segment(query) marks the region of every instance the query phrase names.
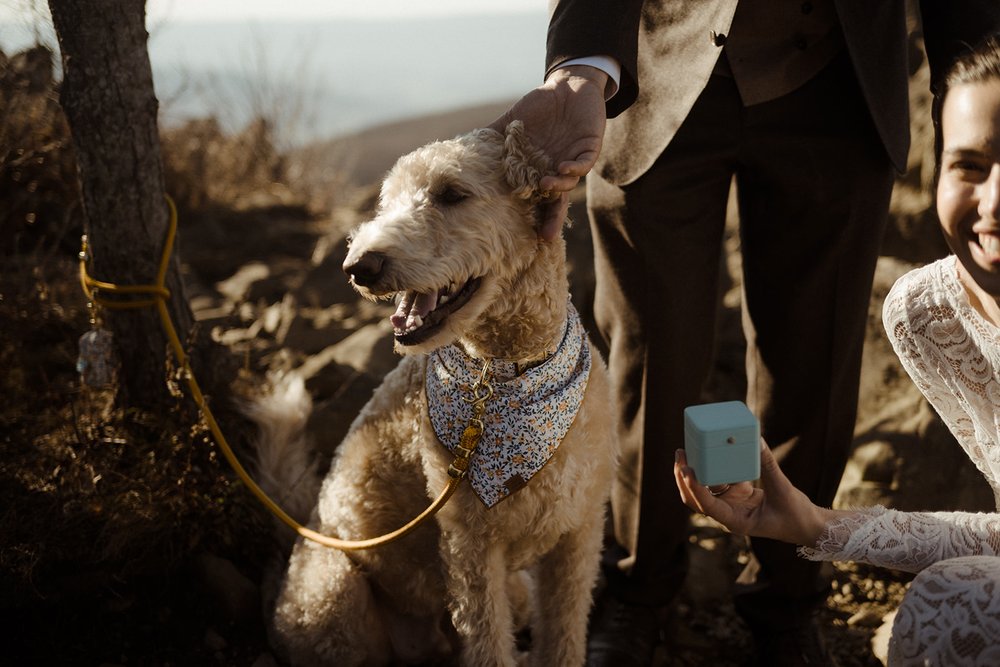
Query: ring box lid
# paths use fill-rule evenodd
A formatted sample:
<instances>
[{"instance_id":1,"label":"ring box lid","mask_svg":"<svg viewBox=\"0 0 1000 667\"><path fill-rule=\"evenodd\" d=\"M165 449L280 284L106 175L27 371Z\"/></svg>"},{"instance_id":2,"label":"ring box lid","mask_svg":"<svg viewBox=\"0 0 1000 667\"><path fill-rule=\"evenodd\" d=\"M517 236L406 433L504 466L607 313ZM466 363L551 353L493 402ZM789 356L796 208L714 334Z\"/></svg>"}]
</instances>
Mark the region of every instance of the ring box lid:
<instances>
[{"instance_id":1,"label":"ring box lid","mask_svg":"<svg viewBox=\"0 0 1000 667\"><path fill-rule=\"evenodd\" d=\"M749 442L756 448L759 437L758 423L754 415L742 401L730 401L688 407L684 411L686 431L698 436L699 444L706 447L737 444Z\"/></svg>"}]
</instances>

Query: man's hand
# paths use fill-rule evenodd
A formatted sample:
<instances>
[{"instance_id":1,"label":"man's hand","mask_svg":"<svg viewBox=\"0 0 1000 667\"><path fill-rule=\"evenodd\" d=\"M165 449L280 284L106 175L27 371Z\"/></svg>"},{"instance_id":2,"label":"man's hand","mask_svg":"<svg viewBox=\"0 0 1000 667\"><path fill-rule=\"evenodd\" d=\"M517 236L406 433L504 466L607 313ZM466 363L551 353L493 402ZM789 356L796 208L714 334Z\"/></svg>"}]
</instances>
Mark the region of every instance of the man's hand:
<instances>
[{"instance_id":1,"label":"man's hand","mask_svg":"<svg viewBox=\"0 0 1000 667\"><path fill-rule=\"evenodd\" d=\"M551 158L556 172L542 177L539 188L552 194L551 202L545 205L545 215L539 234L543 240L550 240L559 234L569 206L567 195L593 167L601 149L606 119L604 93L608 75L593 67L579 65L555 70L542 85L529 92L489 126L503 133L508 124L515 120L521 120L533 145L546 153Z\"/></svg>"}]
</instances>

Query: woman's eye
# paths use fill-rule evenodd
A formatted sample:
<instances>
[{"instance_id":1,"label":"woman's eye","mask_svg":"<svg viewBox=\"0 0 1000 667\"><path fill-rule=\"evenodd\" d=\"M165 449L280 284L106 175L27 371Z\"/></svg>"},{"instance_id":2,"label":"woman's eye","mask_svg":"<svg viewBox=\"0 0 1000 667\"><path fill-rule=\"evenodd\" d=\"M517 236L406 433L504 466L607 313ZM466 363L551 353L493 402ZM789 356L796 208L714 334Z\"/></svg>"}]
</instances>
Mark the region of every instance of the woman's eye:
<instances>
[{"instance_id":1,"label":"woman's eye","mask_svg":"<svg viewBox=\"0 0 1000 667\"><path fill-rule=\"evenodd\" d=\"M948 166L949 170L955 172L960 175L965 179L970 180L978 180L982 179L989 169L982 164L972 160L960 160L951 161Z\"/></svg>"},{"instance_id":2,"label":"woman's eye","mask_svg":"<svg viewBox=\"0 0 1000 667\"><path fill-rule=\"evenodd\" d=\"M439 193L435 198L439 203L450 205L456 204L468 198L468 194L452 186L448 186Z\"/></svg>"}]
</instances>

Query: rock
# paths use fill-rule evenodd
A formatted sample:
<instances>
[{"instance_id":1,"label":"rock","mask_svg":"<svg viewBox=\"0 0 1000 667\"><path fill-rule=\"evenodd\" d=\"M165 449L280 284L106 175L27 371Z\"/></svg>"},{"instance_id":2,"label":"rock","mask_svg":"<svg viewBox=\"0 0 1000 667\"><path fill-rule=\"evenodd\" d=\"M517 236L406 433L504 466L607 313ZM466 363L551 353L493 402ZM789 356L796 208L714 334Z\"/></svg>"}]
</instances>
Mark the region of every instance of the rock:
<instances>
[{"instance_id":1,"label":"rock","mask_svg":"<svg viewBox=\"0 0 1000 667\"><path fill-rule=\"evenodd\" d=\"M210 295L203 294L199 296L191 298L189 301L192 312L197 322L207 326L219 323L226 320L233 312L232 304Z\"/></svg>"},{"instance_id":2,"label":"rock","mask_svg":"<svg viewBox=\"0 0 1000 667\"><path fill-rule=\"evenodd\" d=\"M367 374L353 371L339 387L339 391L326 400L315 404L313 412L310 416L308 427L309 432L315 434L314 439L317 449L325 455L331 454L346 434L351 424L381 382L381 378L377 378Z\"/></svg>"},{"instance_id":3,"label":"rock","mask_svg":"<svg viewBox=\"0 0 1000 667\"><path fill-rule=\"evenodd\" d=\"M325 400L342 396L351 389L349 385L357 378L365 374L346 365L327 359L320 368L315 371L308 371L312 374L304 378L307 389L317 405ZM322 355L316 355L305 363L318 363L316 359ZM302 372L301 366L298 372Z\"/></svg>"},{"instance_id":4,"label":"rock","mask_svg":"<svg viewBox=\"0 0 1000 667\"><path fill-rule=\"evenodd\" d=\"M896 614L896 609L885 614L882 618L881 624L874 633L871 639L871 646L872 654L884 665L888 665L888 651L892 628Z\"/></svg>"},{"instance_id":5,"label":"rock","mask_svg":"<svg viewBox=\"0 0 1000 667\"><path fill-rule=\"evenodd\" d=\"M342 341L362 327L388 319L392 308L385 304L363 301L356 304L336 304L323 308L316 308L301 306L292 314L292 319L279 341L285 348L292 348L309 355L314 355Z\"/></svg>"},{"instance_id":6,"label":"rock","mask_svg":"<svg viewBox=\"0 0 1000 667\"><path fill-rule=\"evenodd\" d=\"M853 627L857 626L864 627L876 627L882 623L883 613L869 606L861 609L848 618L846 622L849 627Z\"/></svg>"},{"instance_id":7,"label":"rock","mask_svg":"<svg viewBox=\"0 0 1000 667\"><path fill-rule=\"evenodd\" d=\"M689 538L688 550L689 560L689 570L685 582L686 592L695 607L703 609L715 608L724 601L731 599L733 578L725 575L731 568L733 554L729 546L734 537L715 525L699 525L695 522L694 532Z\"/></svg>"},{"instance_id":8,"label":"rock","mask_svg":"<svg viewBox=\"0 0 1000 667\"><path fill-rule=\"evenodd\" d=\"M300 309L292 318L279 342L286 347L294 349L309 355L314 355L341 341L352 333L353 329L345 326L340 321L330 322L321 326L314 317L310 317Z\"/></svg>"},{"instance_id":9,"label":"rock","mask_svg":"<svg viewBox=\"0 0 1000 667\"><path fill-rule=\"evenodd\" d=\"M277 341L281 342L296 314L296 304L293 295L286 293L280 302L273 303L262 310L259 319L263 331L273 335Z\"/></svg>"},{"instance_id":10,"label":"rock","mask_svg":"<svg viewBox=\"0 0 1000 667\"><path fill-rule=\"evenodd\" d=\"M900 462L895 450L891 444L884 440L857 443L852 454L846 465L834 506L840 508L866 507L878 504L892 504Z\"/></svg>"},{"instance_id":11,"label":"rock","mask_svg":"<svg viewBox=\"0 0 1000 667\"><path fill-rule=\"evenodd\" d=\"M210 603L219 615L222 622L248 625L255 623L260 619L260 593L257 585L239 571L231 561L206 552L198 557L195 564L196 571L208 597ZM217 650L224 647L211 647Z\"/></svg>"},{"instance_id":12,"label":"rock","mask_svg":"<svg viewBox=\"0 0 1000 667\"><path fill-rule=\"evenodd\" d=\"M949 250L942 234L930 191L914 185L899 182L892 192L891 211L882 244L881 253L920 265L928 263L947 255Z\"/></svg>"},{"instance_id":13,"label":"rock","mask_svg":"<svg viewBox=\"0 0 1000 667\"><path fill-rule=\"evenodd\" d=\"M270 303L282 300L288 293L294 292L302 278L301 273L301 262L290 259L277 260L269 265L270 275L266 277L251 283L244 297L248 301L252 303L264 302Z\"/></svg>"},{"instance_id":14,"label":"rock","mask_svg":"<svg viewBox=\"0 0 1000 667\"><path fill-rule=\"evenodd\" d=\"M262 262L256 261L251 261L239 268L236 273L224 280L216 283L215 287L217 291L231 301L236 302L242 301L248 293L252 284L258 281L266 279L270 276L270 268Z\"/></svg>"},{"instance_id":15,"label":"rock","mask_svg":"<svg viewBox=\"0 0 1000 667\"><path fill-rule=\"evenodd\" d=\"M322 240L317 245L312 262L308 268L303 281L297 291L297 295L302 303L311 307L321 308L340 303L356 303L359 299L358 294L354 291L341 267L347 252L347 241L345 235L338 238Z\"/></svg>"},{"instance_id":16,"label":"rock","mask_svg":"<svg viewBox=\"0 0 1000 667\"><path fill-rule=\"evenodd\" d=\"M400 358L393 352L391 326L385 317L380 317L378 322L361 327L349 336L313 355L298 367L298 371L306 381L306 386L316 403L310 419L309 430L314 433L318 449L327 454L331 453L346 433L350 425L386 374L396 366Z\"/></svg>"},{"instance_id":17,"label":"rock","mask_svg":"<svg viewBox=\"0 0 1000 667\"><path fill-rule=\"evenodd\" d=\"M325 349L307 360L299 369L304 378L308 381L332 363L342 366L346 366L360 373L365 373L377 378L381 378L398 363L398 357L394 354L390 323L386 320L382 320L377 323L362 327L340 342Z\"/></svg>"}]
</instances>

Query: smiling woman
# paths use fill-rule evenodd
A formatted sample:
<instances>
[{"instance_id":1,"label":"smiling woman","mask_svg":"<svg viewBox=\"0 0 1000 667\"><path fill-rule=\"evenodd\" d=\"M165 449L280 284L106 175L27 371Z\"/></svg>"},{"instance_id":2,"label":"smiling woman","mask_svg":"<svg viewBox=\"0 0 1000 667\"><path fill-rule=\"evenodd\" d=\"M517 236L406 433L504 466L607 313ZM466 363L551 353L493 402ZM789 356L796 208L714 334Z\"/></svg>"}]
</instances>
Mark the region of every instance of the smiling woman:
<instances>
[{"instance_id":1,"label":"smiling woman","mask_svg":"<svg viewBox=\"0 0 1000 667\"><path fill-rule=\"evenodd\" d=\"M957 259L959 277L973 308L995 325L1000 327L1000 182L1000 55L991 61L982 61L977 69L967 68L958 72L943 105L942 114L942 133L943 141L938 192L938 212L947 242Z\"/></svg>"}]
</instances>

